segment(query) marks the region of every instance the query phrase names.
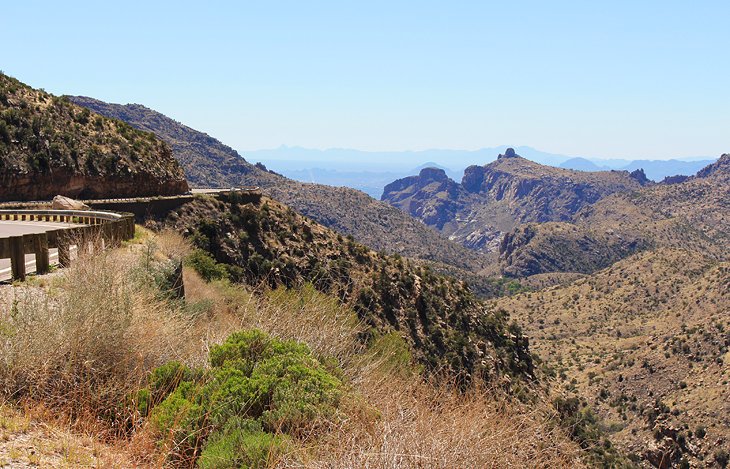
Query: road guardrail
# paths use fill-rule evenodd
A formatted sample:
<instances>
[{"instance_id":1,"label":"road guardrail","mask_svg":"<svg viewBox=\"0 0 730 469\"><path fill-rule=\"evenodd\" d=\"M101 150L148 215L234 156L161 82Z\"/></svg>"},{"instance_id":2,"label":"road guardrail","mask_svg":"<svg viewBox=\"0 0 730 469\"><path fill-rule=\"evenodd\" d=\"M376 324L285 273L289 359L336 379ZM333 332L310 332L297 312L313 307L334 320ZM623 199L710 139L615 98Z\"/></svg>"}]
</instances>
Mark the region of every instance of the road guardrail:
<instances>
[{"instance_id":1,"label":"road guardrail","mask_svg":"<svg viewBox=\"0 0 730 469\"><path fill-rule=\"evenodd\" d=\"M91 242L100 241L106 246L117 246L124 240L128 240L134 237L134 214L96 211L56 210L6 209L0 211L0 221L53 222L79 225L50 230L45 232L0 238L0 259L10 258L12 276L12 280L24 280L26 276L25 254L34 254L36 259L36 273L41 274L47 273L50 267L49 249L58 249L59 264L64 267L70 265L70 252L72 246L87 247Z\"/></svg>"}]
</instances>

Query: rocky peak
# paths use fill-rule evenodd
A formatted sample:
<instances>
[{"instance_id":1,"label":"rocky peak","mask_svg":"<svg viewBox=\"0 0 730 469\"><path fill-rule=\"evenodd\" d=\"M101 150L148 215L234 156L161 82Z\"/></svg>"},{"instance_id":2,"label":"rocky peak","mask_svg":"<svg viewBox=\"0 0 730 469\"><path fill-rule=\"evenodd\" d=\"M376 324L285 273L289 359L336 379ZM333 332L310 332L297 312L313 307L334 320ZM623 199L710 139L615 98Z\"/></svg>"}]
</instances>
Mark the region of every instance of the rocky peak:
<instances>
[{"instance_id":1,"label":"rocky peak","mask_svg":"<svg viewBox=\"0 0 730 469\"><path fill-rule=\"evenodd\" d=\"M420 171L419 176L422 179L432 181L445 181L449 179L444 170L443 169L428 167L429 168L424 168Z\"/></svg>"},{"instance_id":2,"label":"rocky peak","mask_svg":"<svg viewBox=\"0 0 730 469\"><path fill-rule=\"evenodd\" d=\"M642 186L648 184L649 180L646 175L642 167L633 171L629 174L629 176L639 182Z\"/></svg>"},{"instance_id":3,"label":"rocky peak","mask_svg":"<svg viewBox=\"0 0 730 469\"><path fill-rule=\"evenodd\" d=\"M638 169L630 178L628 171L604 172L581 172L538 164L521 157L511 147L495 161L483 166L473 165L465 169L461 184L448 179L443 171L429 168L417 176L401 179L386 186L382 199L441 231L469 248L490 252L498 249L500 236L520 223L553 221L566 223L582 208L612 193L636 190L649 181L643 171Z\"/></svg>"},{"instance_id":4,"label":"rocky peak","mask_svg":"<svg viewBox=\"0 0 730 469\"><path fill-rule=\"evenodd\" d=\"M471 193L479 192L486 170L484 166L472 165L465 169L464 174L462 178L462 187L467 191Z\"/></svg>"},{"instance_id":5,"label":"rocky peak","mask_svg":"<svg viewBox=\"0 0 730 469\"><path fill-rule=\"evenodd\" d=\"M518 156L513 148L507 148L504 154L502 154L498 155L498 159L509 158L513 158L520 157Z\"/></svg>"}]
</instances>

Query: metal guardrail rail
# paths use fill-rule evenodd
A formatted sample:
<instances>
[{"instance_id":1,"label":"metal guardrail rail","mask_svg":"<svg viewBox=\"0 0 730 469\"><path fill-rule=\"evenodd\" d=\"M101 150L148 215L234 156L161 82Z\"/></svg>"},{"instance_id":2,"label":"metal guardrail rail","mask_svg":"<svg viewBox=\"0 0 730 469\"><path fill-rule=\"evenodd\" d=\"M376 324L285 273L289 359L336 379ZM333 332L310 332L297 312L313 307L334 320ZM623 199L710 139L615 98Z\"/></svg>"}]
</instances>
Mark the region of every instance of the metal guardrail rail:
<instances>
[{"instance_id":1,"label":"metal guardrail rail","mask_svg":"<svg viewBox=\"0 0 730 469\"><path fill-rule=\"evenodd\" d=\"M156 202L165 200L188 199L196 195L210 194L212 195L229 192L236 192L252 194L258 194L262 193L262 189L258 186L235 186L228 188L192 188L190 192L183 194L167 196L120 197L113 198L91 199L78 199L85 204L127 203ZM51 201L45 200L37 200L35 201L0 201L0 208L5 207L11 208L21 206L25 207L32 206L50 206Z\"/></svg>"},{"instance_id":2,"label":"metal guardrail rail","mask_svg":"<svg viewBox=\"0 0 730 469\"><path fill-rule=\"evenodd\" d=\"M97 211L5 209L0 211L0 221L29 221L65 223L80 225L47 231L43 233L27 234L0 238L0 259L10 258L11 264L12 280L24 280L26 276L25 254L34 254L36 259L36 273L41 274L47 273L50 267L49 249L58 249L58 257L60 266L69 266L71 259L70 254L72 246L86 246L95 241L100 240L106 245L117 246L123 241L134 237L134 214Z\"/></svg>"}]
</instances>

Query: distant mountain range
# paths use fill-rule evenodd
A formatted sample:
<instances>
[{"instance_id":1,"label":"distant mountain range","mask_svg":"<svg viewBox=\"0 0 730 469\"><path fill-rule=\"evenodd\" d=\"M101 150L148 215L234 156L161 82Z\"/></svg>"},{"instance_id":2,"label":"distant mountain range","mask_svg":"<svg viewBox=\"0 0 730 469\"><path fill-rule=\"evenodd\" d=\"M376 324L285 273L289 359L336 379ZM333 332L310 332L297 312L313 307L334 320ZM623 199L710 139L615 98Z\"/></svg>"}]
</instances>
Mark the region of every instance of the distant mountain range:
<instances>
[{"instance_id":1,"label":"distant mountain range","mask_svg":"<svg viewBox=\"0 0 730 469\"><path fill-rule=\"evenodd\" d=\"M670 160L636 160L628 162L624 160L593 160L579 157L566 160L558 166L562 168L584 171L597 171L622 170L633 171L639 169L643 169L648 179L659 181L666 177L680 175L688 176L694 174L704 167L714 162L716 159L705 159L688 161L672 159Z\"/></svg>"},{"instance_id":2,"label":"distant mountain range","mask_svg":"<svg viewBox=\"0 0 730 469\"><path fill-rule=\"evenodd\" d=\"M473 165L483 165L494 161L497 155L505 152L508 147L502 146L472 150L452 150L436 149L420 151L365 151L349 149L332 149L322 150L297 147L282 146L275 149L248 151L243 154L248 160L265 164L267 168L298 181L355 188L367 193L373 198L380 199L385 186L391 181L418 174L423 167L436 167L444 170L451 179L460 180L466 167ZM642 168L649 179L659 181L669 176L681 175L690 176L716 159L709 157L690 157L680 160L636 160L575 157L545 152L526 146L515 147L516 152L526 159L540 164L582 171L607 171L612 169L633 171Z\"/></svg>"}]
</instances>

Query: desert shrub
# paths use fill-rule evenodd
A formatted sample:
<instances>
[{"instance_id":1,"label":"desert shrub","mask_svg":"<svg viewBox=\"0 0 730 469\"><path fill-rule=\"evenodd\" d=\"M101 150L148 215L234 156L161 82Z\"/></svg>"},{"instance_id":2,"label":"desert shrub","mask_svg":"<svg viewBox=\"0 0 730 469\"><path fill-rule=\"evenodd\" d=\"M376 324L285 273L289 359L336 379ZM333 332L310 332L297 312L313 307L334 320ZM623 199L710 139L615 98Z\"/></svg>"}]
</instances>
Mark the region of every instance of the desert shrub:
<instances>
[{"instance_id":1,"label":"desert shrub","mask_svg":"<svg viewBox=\"0 0 730 469\"><path fill-rule=\"evenodd\" d=\"M286 453L288 439L284 436L264 432L259 422L249 419L234 418L229 421L223 431L211 436L200 456L197 466L203 469L226 469L232 467L240 467L255 468L271 466Z\"/></svg>"},{"instance_id":2,"label":"desert shrub","mask_svg":"<svg viewBox=\"0 0 730 469\"><path fill-rule=\"evenodd\" d=\"M553 406L557 412L558 424L567 430L573 440L586 450L588 459L597 467L630 467L628 462L612 445L601 428L597 417L585 402L576 397L563 398L559 396L553 400Z\"/></svg>"},{"instance_id":3,"label":"desert shrub","mask_svg":"<svg viewBox=\"0 0 730 469\"><path fill-rule=\"evenodd\" d=\"M722 468L726 468L730 460L730 453L724 449L720 449L715 451L713 455L716 463Z\"/></svg>"},{"instance_id":4,"label":"desert shrub","mask_svg":"<svg viewBox=\"0 0 730 469\"><path fill-rule=\"evenodd\" d=\"M201 275L201 277L207 281L219 280L228 278L228 272L225 266L217 262L205 251L200 249L196 249L187 257L186 264L192 268Z\"/></svg>"},{"instance_id":5,"label":"desert shrub","mask_svg":"<svg viewBox=\"0 0 730 469\"><path fill-rule=\"evenodd\" d=\"M200 464L206 467L237 467L242 464L259 464L283 448L285 439L279 435L283 433L296 436L320 423L337 416L339 403L344 391L341 381L318 361L306 345L295 341L281 341L257 330L233 333L224 343L211 349L209 356L211 368L206 374L180 381L178 385L151 413L152 426L161 434L171 437L172 458L183 463L193 462L200 454ZM170 377L185 375L194 376L178 364L172 364L153 376L163 377L156 382L171 383ZM151 381L149 395L153 394Z\"/></svg>"}]
</instances>

